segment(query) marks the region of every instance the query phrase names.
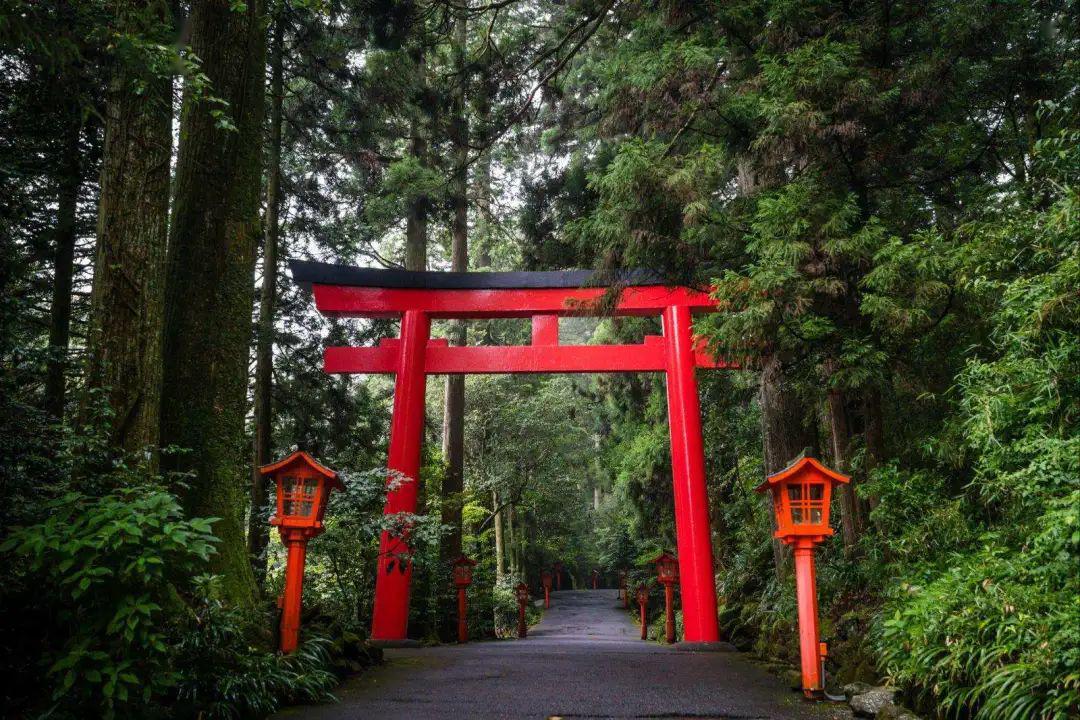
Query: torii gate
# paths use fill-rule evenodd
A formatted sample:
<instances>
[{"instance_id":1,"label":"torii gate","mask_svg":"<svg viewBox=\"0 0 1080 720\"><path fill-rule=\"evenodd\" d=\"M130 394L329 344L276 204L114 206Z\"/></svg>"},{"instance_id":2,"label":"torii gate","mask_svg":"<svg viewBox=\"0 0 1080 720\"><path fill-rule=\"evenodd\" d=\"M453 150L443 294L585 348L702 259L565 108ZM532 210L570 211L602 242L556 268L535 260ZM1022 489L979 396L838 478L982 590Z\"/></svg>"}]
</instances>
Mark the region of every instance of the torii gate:
<instances>
[{"instance_id":1,"label":"torii gate","mask_svg":"<svg viewBox=\"0 0 1080 720\"><path fill-rule=\"evenodd\" d=\"M594 306L607 290L589 285L593 275L588 271L548 272L419 272L371 269L292 260L290 265L295 282L312 286L317 308L327 316L401 319L400 338L383 340L377 347L327 347L324 352L324 370L329 373L396 374L387 468L414 480L419 474L424 421L426 378L428 374L665 372L673 470L675 515L686 642L717 642L719 637L699 401L695 369L734 367L710 357L692 335L691 313L715 312L715 302L705 293L685 287L665 287L643 273L630 273L619 279L625 285L613 314L623 316L662 316L663 336L647 336L641 345L559 345L559 316L599 314ZM383 532L380 544L372 630L373 641L406 640L412 563L399 573L388 563L410 555L406 539ZM532 318L532 343L524 346L448 346L446 340L429 339L431 319L525 318ZM387 493L384 514L416 513L417 483L408 481Z\"/></svg>"}]
</instances>

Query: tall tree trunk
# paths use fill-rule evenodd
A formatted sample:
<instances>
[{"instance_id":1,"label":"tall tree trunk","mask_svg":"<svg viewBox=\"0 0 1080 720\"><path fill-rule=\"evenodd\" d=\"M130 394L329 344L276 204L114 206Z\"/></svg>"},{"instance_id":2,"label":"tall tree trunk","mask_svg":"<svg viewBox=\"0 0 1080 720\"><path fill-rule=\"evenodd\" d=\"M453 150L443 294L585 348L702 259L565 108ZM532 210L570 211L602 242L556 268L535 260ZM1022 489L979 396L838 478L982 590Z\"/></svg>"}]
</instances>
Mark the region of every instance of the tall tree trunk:
<instances>
[{"instance_id":1,"label":"tall tree trunk","mask_svg":"<svg viewBox=\"0 0 1080 720\"><path fill-rule=\"evenodd\" d=\"M849 473L849 449L850 439L849 426L845 403L845 396L842 390L831 386L826 393L826 405L833 462L833 466L838 472ZM841 525L845 552L850 553L857 542L860 528L853 478L851 482L840 488L841 508ZM831 376L834 371L835 362L829 359L826 363L826 373Z\"/></svg>"},{"instance_id":2,"label":"tall tree trunk","mask_svg":"<svg viewBox=\"0 0 1080 720\"><path fill-rule=\"evenodd\" d=\"M157 466L162 374L162 333L172 137L172 79L150 75L142 68L120 64L111 79L106 100L106 121L93 288L87 384L90 389L103 389L112 413L109 431L110 447L130 453L150 449L147 458L151 470ZM127 32L170 43L174 27L171 9L166 2L136 0L120 8L116 23Z\"/></svg>"},{"instance_id":3,"label":"tall tree trunk","mask_svg":"<svg viewBox=\"0 0 1080 720\"><path fill-rule=\"evenodd\" d=\"M259 311L256 329L256 363L254 383L254 440L251 497L247 543L257 586L262 590L266 574L266 549L268 545L270 528L262 510L268 502L268 489L259 467L272 462L272 439L273 411L272 407L274 323L277 293L279 222L281 195L282 112L284 93L283 61L284 25L283 14L280 9L274 22L270 62L271 66L270 111L267 161L266 204L264 223L262 283L260 288Z\"/></svg>"},{"instance_id":4,"label":"tall tree trunk","mask_svg":"<svg viewBox=\"0 0 1080 720\"><path fill-rule=\"evenodd\" d=\"M464 455L464 429L465 379L464 375L448 375L445 380L442 450L446 465L442 488L442 523L450 527L450 531L443 540L442 557L449 562L462 553L462 502ZM451 140L454 147L454 163L451 190L454 212L452 224L451 271L464 271L468 269L467 176L468 142L468 126L465 114L467 21L465 11L460 9L456 15L454 35L454 50L457 87L454 96L454 114ZM449 340L451 345L462 346L466 344L466 327L463 320L451 322Z\"/></svg>"},{"instance_id":5,"label":"tall tree trunk","mask_svg":"<svg viewBox=\"0 0 1080 720\"><path fill-rule=\"evenodd\" d=\"M782 470L808 448L813 453L817 443L811 416L795 390L791 385L782 360L778 355L774 354L767 358L759 378L759 391L765 472L771 474ZM787 562L787 550L780 542L773 539L773 553L777 577L782 578ZM771 518L775 528L775 516L770 512Z\"/></svg>"},{"instance_id":6,"label":"tall tree trunk","mask_svg":"<svg viewBox=\"0 0 1080 720\"><path fill-rule=\"evenodd\" d=\"M490 268L492 264L491 250L493 241L491 227L492 198L491 177L491 149L484 149L476 160L474 178L476 199L475 222L476 264L478 268ZM485 69L477 94L476 110L480 133L487 133L490 125L491 107L491 88L488 73ZM486 138L477 138L481 143L486 142Z\"/></svg>"},{"instance_id":7,"label":"tall tree trunk","mask_svg":"<svg viewBox=\"0 0 1080 720\"><path fill-rule=\"evenodd\" d=\"M886 461L886 451L881 391L876 385L866 387L863 396L864 440L866 451L866 469L867 473L881 466ZM877 496L870 496L868 500L868 510L872 510L877 506L878 500Z\"/></svg>"},{"instance_id":8,"label":"tall tree trunk","mask_svg":"<svg viewBox=\"0 0 1080 720\"><path fill-rule=\"evenodd\" d=\"M517 570L514 539L515 535L514 520L514 509L512 504L505 507L505 515L506 523L504 533L504 539L507 555L507 564L509 572L512 576L516 576Z\"/></svg>"},{"instance_id":9,"label":"tall tree trunk","mask_svg":"<svg viewBox=\"0 0 1080 720\"><path fill-rule=\"evenodd\" d=\"M260 226L259 208L264 104L264 67L266 44L262 0L236 5L228 0L195 0L189 20L192 53L200 58L214 96L224 100L233 128L226 128L210 113L219 106L195 100L188 89L181 121L174 209L167 260L162 408L162 443L186 449L186 454L168 458L169 469L193 472L181 497L189 515L221 517L212 527L221 541L209 569L223 576L225 596L238 605L251 605L258 596L245 542L244 518L248 497L250 450L244 434L255 257Z\"/></svg>"},{"instance_id":10,"label":"tall tree trunk","mask_svg":"<svg viewBox=\"0 0 1080 720\"><path fill-rule=\"evenodd\" d=\"M494 534L496 569L496 584L500 582L506 573L502 516L502 512L500 508L500 503L497 491L492 491Z\"/></svg>"},{"instance_id":11,"label":"tall tree trunk","mask_svg":"<svg viewBox=\"0 0 1080 720\"><path fill-rule=\"evenodd\" d=\"M406 232L405 268L409 270L422 271L427 270L427 247L428 201L427 195L420 195L410 201L407 209ZM427 141L417 119L410 122L410 131L412 138L410 142L410 154L424 161L427 154Z\"/></svg>"},{"instance_id":12,"label":"tall tree trunk","mask_svg":"<svg viewBox=\"0 0 1080 720\"><path fill-rule=\"evenodd\" d=\"M47 366L44 402L45 410L56 420L63 420L66 398L66 374L72 304L72 291L76 234L76 215L81 176L80 152L81 116L79 107L69 98L64 103L65 118L62 156L58 170L57 216L54 235L53 280L49 340L50 355Z\"/></svg>"},{"instance_id":13,"label":"tall tree trunk","mask_svg":"<svg viewBox=\"0 0 1080 720\"><path fill-rule=\"evenodd\" d=\"M422 271L427 269L427 241L429 198L422 194L410 200L407 210L406 231L405 267L409 270ZM428 158L427 130L417 113L410 121L410 133L409 152L422 165L426 165ZM426 58L422 50L416 59L416 71L419 76L419 87L424 88L427 82ZM414 112L419 113L419 107Z\"/></svg>"}]
</instances>

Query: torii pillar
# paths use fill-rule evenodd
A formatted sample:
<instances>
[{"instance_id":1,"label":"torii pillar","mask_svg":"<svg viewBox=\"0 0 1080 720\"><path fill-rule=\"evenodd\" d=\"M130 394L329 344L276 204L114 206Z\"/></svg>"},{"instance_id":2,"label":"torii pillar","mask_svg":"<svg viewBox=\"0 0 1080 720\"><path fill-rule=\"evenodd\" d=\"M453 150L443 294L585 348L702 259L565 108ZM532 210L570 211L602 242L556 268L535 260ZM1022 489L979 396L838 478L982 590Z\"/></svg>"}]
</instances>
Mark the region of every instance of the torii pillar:
<instances>
[{"instance_id":1,"label":"torii pillar","mask_svg":"<svg viewBox=\"0 0 1080 720\"><path fill-rule=\"evenodd\" d=\"M388 454L388 468L392 474L391 481L398 480L397 486L388 492L383 514L415 513L417 508L418 483L424 427L426 382L425 357L430 331L430 318L421 311L409 310L402 314L400 338L401 344L396 375ZM407 536L397 537L386 531L381 534L372 629L372 640L404 640L407 636L412 565Z\"/></svg>"}]
</instances>

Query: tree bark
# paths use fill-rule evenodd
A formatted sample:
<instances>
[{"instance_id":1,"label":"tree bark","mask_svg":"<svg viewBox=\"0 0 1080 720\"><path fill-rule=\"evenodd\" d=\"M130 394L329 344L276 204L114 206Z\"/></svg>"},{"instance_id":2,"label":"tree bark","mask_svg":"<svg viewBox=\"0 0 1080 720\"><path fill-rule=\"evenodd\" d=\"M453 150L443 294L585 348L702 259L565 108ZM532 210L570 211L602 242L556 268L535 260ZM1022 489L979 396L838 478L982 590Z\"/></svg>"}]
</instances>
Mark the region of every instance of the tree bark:
<instances>
[{"instance_id":1,"label":"tree bark","mask_svg":"<svg viewBox=\"0 0 1080 720\"><path fill-rule=\"evenodd\" d=\"M65 123L62 150L58 171L57 216L54 235L55 239L53 270L52 300L50 309L49 356L47 367L44 402L45 410L57 421L63 421L66 399L66 373L70 334L77 204L81 182L80 141L82 126L79 108L70 98L64 103Z\"/></svg>"},{"instance_id":2,"label":"tree bark","mask_svg":"<svg viewBox=\"0 0 1080 720\"><path fill-rule=\"evenodd\" d=\"M452 528L443 540L442 557L449 561L461 554L462 542L462 493L463 489L465 377L461 375L449 375L445 377L442 450L446 465L442 488L442 523ZM452 224L451 271L464 271L468 270L467 175L468 145L468 126L465 114L467 21L465 11L460 10L456 14L454 36L457 89L454 94L454 114L452 132L454 163L451 186L454 214ZM451 321L449 343L461 347L466 344L466 327L463 320Z\"/></svg>"},{"instance_id":3,"label":"tree bark","mask_svg":"<svg viewBox=\"0 0 1080 720\"><path fill-rule=\"evenodd\" d=\"M514 522L514 510L513 505L508 505L505 509L505 515L506 523L504 531L504 541L505 545L508 569L511 575L516 575L517 571L514 537L515 533Z\"/></svg>"},{"instance_id":4,"label":"tree bark","mask_svg":"<svg viewBox=\"0 0 1080 720\"><path fill-rule=\"evenodd\" d=\"M812 417L790 382L782 359L774 353L767 358L759 378L759 402L761 413L764 464L766 474L773 474L785 468L808 448L812 454L817 444ZM782 578L787 563L788 551L778 540L773 539L773 553L777 577ZM775 515L769 512L774 531L776 527Z\"/></svg>"},{"instance_id":5,"label":"tree bark","mask_svg":"<svg viewBox=\"0 0 1080 720\"><path fill-rule=\"evenodd\" d=\"M284 95L283 52L285 23L283 13L279 11L274 22L270 62L271 67L270 110L267 162L266 203L264 224L262 280L259 299L259 311L256 329L256 363L254 383L254 438L251 501L247 539L249 552L257 586L262 590L266 574L266 551L269 541L270 526L262 510L268 502L268 487L258 468L273 461L272 448L273 410L272 406L274 325L277 293L279 227L281 196L282 111Z\"/></svg>"},{"instance_id":6,"label":"tree bark","mask_svg":"<svg viewBox=\"0 0 1080 720\"><path fill-rule=\"evenodd\" d=\"M849 454L850 434L843 390L830 387L826 395L826 405L834 469L842 473L850 474L849 463ZM855 482L853 477L851 482L840 488L841 508L841 524L844 548L846 553L851 553L858 540L860 525L854 487ZM826 362L827 371L831 376L833 362Z\"/></svg>"},{"instance_id":7,"label":"tree bark","mask_svg":"<svg viewBox=\"0 0 1080 720\"><path fill-rule=\"evenodd\" d=\"M108 436L110 447L122 452L145 452L149 469L157 469L162 375L162 331L172 143L172 80L168 77L154 77L141 68L119 65L109 83L106 101L106 121L91 314L87 388L103 390L112 412ZM128 32L170 43L174 26L171 9L166 2L136 0L121 7L116 22Z\"/></svg>"},{"instance_id":8,"label":"tree bark","mask_svg":"<svg viewBox=\"0 0 1080 720\"><path fill-rule=\"evenodd\" d=\"M211 571L223 576L225 597L241 606L254 604L257 592L245 542L244 518L248 497L249 446L244 434L255 257L260 226L259 207L266 43L262 0L248 0L246 6L235 6L228 0L195 0L189 19L191 50L200 59L214 96L229 104L222 106L195 99L187 87L181 120L174 209L167 260L162 408L162 443L186 449L187 453L168 458L169 469L192 472L180 494L188 514L221 518L212 526L220 541L217 552L211 559ZM224 107L234 127L226 129L211 111Z\"/></svg>"},{"instance_id":9,"label":"tree bark","mask_svg":"<svg viewBox=\"0 0 1080 720\"><path fill-rule=\"evenodd\" d=\"M866 451L866 469L868 473L881 466L886 460L886 450L881 393L877 386L870 386L865 389L863 396L864 440ZM877 496L869 496L868 501L868 510L872 510L877 506L878 500Z\"/></svg>"},{"instance_id":10,"label":"tree bark","mask_svg":"<svg viewBox=\"0 0 1080 720\"><path fill-rule=\"evenodd\" d=\"M493 520L494 526L495 555L496 565L496 583L499 583L505 575L506 569L504 555L504 544L502 518L499 499L497 491L492 491L492 498L494 514Z\"/></svg>"}]
</instances>

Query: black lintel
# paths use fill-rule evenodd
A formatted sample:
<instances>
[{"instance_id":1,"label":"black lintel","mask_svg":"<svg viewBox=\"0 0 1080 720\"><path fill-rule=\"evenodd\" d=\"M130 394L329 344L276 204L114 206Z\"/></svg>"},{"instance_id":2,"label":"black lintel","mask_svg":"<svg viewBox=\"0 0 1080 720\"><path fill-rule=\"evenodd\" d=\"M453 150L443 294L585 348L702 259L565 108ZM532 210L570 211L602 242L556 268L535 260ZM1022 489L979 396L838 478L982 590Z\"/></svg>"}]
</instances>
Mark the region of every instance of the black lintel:
<instances>
[{"instance_id":1,"label":"black lintel","mask_svg":"<svg viewBox=\"0 0 1080 720\"><path fill-rule=\"evenodd\" d=\"M290 259L289 264L295 282L304 286L315 284L363 287L442 290L459 289L523 289L608 287L616 283L627 286L654 285L665 284L656 274L642 270L621 271L610 277L602 276L591 270L501 272L437 272L378 269Z\"/></svg>"}]
</instances>

